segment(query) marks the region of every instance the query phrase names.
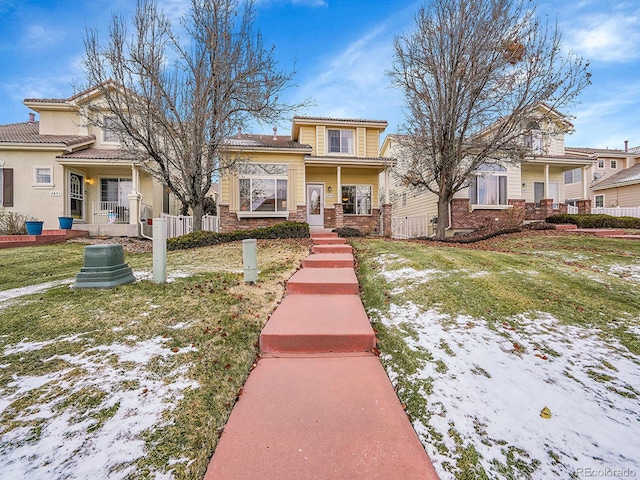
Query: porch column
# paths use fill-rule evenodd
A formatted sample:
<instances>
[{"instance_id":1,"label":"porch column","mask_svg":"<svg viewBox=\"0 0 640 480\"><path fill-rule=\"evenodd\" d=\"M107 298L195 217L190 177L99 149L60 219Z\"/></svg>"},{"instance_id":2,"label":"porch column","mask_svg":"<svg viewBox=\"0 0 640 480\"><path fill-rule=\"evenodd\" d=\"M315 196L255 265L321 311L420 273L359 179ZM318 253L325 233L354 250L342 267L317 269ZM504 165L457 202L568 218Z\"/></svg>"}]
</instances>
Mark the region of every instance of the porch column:
<instances>
[{"instance_id":1,"label":"porch column","mask_svg":"<svg viewBox=\"0 0 640 480\"><path fill-rule=\"evenodd\" d=\"M582 169L582 185L583 189L582 194L582 199L587 199L588 197L588 181L587 166L583 166Z\"/></svg>"},{"instance_id":2,"label":"porch column","mask_svg":"<svg viewBox=\"0 0 640 480\"><path fill-rule=\"evenodd\" d=\"M545 184L544 199L549 198L549 164L545 164L544 176L545 180Z\"/></svg>"},{"instance_id":3,"label":"porch column","mask_svg":"<svg viewBox=\"0 0 640 480\"><path fill-rule=\"evenodd\" d=\"M389 169L387 168L384 173L385 185L385 199L384 204L389 204L390 191L389 184Z\"/></svg>"},{"instance_id":4,"label":"porch column","mask_svg":"<svg viewBox=\"0 0 640 480\"><path fill-rule=\"evenodd\" d=\"M132 170L132 192L128 195L129 203L129 224L133 224L138 225L140 218L140 202L141 196L139 192L139 170L133 162L131 166Z\"/></svg>"},{"instance_id":5,"label":"porch column","mask_svg":"<svg viewBox=\"0 0 640 480\"><path fill-rule=\"evenodd\" d=\"M339 199L337 203L342 203L341 179L341 166L337 166L337 187L336 185L338 199Z\"/></svg>"}]
</instances>

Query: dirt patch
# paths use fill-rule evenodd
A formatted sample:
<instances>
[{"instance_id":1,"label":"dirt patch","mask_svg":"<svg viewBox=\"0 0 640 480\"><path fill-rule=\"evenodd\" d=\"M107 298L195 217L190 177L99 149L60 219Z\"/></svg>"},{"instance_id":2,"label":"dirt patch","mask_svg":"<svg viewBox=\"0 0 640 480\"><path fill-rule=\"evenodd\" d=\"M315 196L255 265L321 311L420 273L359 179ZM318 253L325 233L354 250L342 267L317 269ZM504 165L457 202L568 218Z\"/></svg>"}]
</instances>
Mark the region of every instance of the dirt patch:
<instances>
[{"instance_id":1,"label":"dirt patch","mask_svg":"<svg viewBox=\"0 0 640 480\"><path fill-rule=\"evenodd\" d=\"M79 243L88 245L109 244L119 244L123 246L123 250L128 253L148 253L152 252L152 241L147 239L140 238L118 237L105 237L102 236L98 237L81 237L68 240L67 243Z\"/></svg>"}]
</instances>

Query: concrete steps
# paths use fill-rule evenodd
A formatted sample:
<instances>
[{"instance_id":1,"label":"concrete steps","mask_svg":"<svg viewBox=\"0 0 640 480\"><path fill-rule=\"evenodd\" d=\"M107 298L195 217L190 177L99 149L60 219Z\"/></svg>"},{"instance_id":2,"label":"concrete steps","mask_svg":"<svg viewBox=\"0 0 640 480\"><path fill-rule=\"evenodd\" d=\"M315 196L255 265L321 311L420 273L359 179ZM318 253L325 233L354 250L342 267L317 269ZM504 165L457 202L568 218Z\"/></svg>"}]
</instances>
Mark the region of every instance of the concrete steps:
<instances>
[{"instance_id":1,"label":"concrete steps","mask_svg":"<svg viewBox=\"0 0 640 480\"><path fill-rule=\"evenodd\" d=\"M310 255L302 261L302 268L354 268L354 256L350 253L316 253Z\"/></svg>"},{"instance_id":2,"label":"concrete steps","mask_svg":"<svg viewBox=\"0 0 640 480\"><path fill-rule=\"evenodd\" d=\"M270 480L329 479L369 480L389 478L435 480L438 476L411 425L378 358L371 351L376 345L375 334L361 302L351 247L343 243L317 243L337 238L337 234L313 233L314 252L302 262L302 267L287 282L286 295L267 323L260 336L261 357L248 379L226 425L205 476L205 480L257 479Z\"/></svg>"},{"instance_id":3,"label":"concrete steps","mask_svg":"<svg viewBox=\"0 0 640 480\"><path fill-rule=\"evenodd\" d=\"M355 295L359 295L359 284L353 268L304 268L299 270L291 277L287 283L286 290L287 295L296 294Z\"/></svg>"},{"instance_id":4,"label":"concrete steps","mask_svg":"<svg viewBox=\"0 0 640 480\"><path fill-rule=\"evenodd\" d=\"M260 349L262 353L315 353L338 352L370 352L376 345L376 338L358 295L306 295L287 295L268 321L260 336Z\"/></svg>"}]
</instances>

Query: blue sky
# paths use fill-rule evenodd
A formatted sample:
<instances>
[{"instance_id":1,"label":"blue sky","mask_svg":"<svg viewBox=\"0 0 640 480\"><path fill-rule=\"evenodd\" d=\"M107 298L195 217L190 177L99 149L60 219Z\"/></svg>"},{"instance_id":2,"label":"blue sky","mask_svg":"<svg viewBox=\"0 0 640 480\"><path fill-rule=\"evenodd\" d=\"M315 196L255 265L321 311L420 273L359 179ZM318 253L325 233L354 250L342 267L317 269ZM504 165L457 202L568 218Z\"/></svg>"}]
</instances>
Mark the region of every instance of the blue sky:
<instances>
[{"instance_id":1,"label":"blue sky","mask_svg":"<svg viewBox=\"0 0 640 480\"><path fill-rule=\"evenodd\" d=\"M385 72L391 64L393 37L414 27L414 15L423 2L404 0L257 0L257 24L267 45L273 45L282 69L296 68L295 86L287 92L291 102L311 97L316 105L299 114L356 118L383 119L390 123L386 133L396 133L403 120L403 100L401 92L391 88ZM577 104L564 112L574 117L575 133L565 140L568 146L607 148L623 148L626 139L631 147L640 146L640 4L637 0L575 0L567 1L539 0L539 13L557 21L563 33L563 46L591 61L593 84L584 91ZM83 54L82 40L86 26L105 31L112 13L123 13L128 19L135 4L133 0L86 1L68 0L0 0L0 124L27 121L29 110L21 103L25 97L67 97L73 95L73 85L83 80L79 64ZM186 11L189 0L159 0L173 18ZM279 126L279 133L290 133L288 123ZM270 133L271 128L265 127L258 133Z\"/></svg>"}]
</instances>

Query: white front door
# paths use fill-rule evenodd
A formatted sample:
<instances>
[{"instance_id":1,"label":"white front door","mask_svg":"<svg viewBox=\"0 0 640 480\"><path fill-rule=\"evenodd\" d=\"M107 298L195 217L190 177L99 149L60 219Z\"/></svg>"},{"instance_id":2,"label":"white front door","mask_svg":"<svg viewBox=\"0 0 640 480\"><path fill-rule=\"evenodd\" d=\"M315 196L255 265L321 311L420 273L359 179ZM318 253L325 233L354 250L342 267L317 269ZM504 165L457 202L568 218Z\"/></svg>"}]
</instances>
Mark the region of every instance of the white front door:
<instances>
[{"instance_id":1,"label":"white front door","mask_svg":"<svg viewBox=\"0 0 640 480\"><path fill-rule=\"evenodd\" d=\"M307 211L307 223L311 226L324 226L324 185L320 184L307 184L307 193L306 197Z\"/></svg>"}]
</instances>

